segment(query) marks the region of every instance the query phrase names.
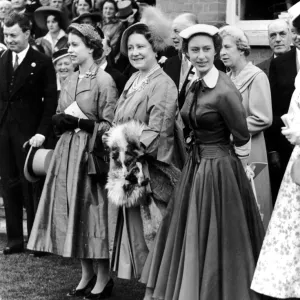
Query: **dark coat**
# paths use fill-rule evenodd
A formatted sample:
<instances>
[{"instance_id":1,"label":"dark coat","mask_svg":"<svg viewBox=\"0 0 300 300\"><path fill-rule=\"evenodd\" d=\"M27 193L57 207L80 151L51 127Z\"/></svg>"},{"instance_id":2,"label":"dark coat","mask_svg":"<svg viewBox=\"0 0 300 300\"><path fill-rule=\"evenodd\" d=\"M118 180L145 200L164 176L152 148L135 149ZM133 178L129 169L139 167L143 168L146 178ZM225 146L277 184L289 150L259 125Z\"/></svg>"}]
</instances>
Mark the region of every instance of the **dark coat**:
<instances>
[{"instance_id":1,"label":"dark coat","mask_svg":"<svg viewBox=\"0 0 300 300\"><path fill-rule=\"evenodd\" d=\"M292 50L272 60L270 66L269 76L272 98L273 120L272 126L266 130L265 134L268 151L275 151L279 152L281 157L285 161L289 159L293 147L281 133L281 129L284 125L281 119L282 115L287 113L288 111L292 95L295 89L294 84L295 78L297 74L296 51L294 47Z\"/></svg>"},{"instance_id":2,"label":"dark coat","mask_svg":"<svg viewBox=\"0 0 300 300\"><path fill-rule=\"evenodd\" d=\"M51 59L43 54L36 51L30 47L24 59L14 74L15 74L14 84L11 85L13 73L12 68L12 53L9 49L1 56L0 61L0 126L5 120L5 116L9 110L12 117L20 124L20 128L24 135L30 137L37 133L47 136L48 132L51 127L51 118L55 113L57 105L57 96L56 77L54 68Z\"/></svg>"},{"instance_id":3,"label":"dark coat","mask_svg":"<svg viewBox=\"0 0 300 300\"><path fill-rule=\"evenodd\" d=\"M175 56L168 58L165 63L163 67L163 69L171 78L174 82L178 90L179 86L180 75L181 63L181 59L179 55L175 55ZM190 80L190 77L195 74L192 70L193 68L192 65L183 84L180 93L179 91L178 99L179 109L181 109L184 103L185 97L186 88ZM221 60L217 59L216 59L214 63L214 64L218 70L225 72L226 70L225 66L224 65Z\"/></svg>"},{"instance_id":4,"label":"dark coat","mask_svg":"<svg viewBox=\"0 0 300 300\"><path fill-rule=\"evenodd\" d=\"M124 75L119 71L108 64L105 69L105 70L113 79L115 83L118 90L118 95L120 96L122 93L124 88L127 81L127 79L125 75Z\"/></svg>"},{"instance_id":5,"label":"dark coat","mask_svg":"<svg viewBox=\"0 0 300 300\"><path fill-rule=\"evenodd\" d=\"M274 56L272 56L268 59L263 61L256 66L261 69L268 77L269 79L269 71L271 62L274 58Z\"/></svg>"}]
</instances>

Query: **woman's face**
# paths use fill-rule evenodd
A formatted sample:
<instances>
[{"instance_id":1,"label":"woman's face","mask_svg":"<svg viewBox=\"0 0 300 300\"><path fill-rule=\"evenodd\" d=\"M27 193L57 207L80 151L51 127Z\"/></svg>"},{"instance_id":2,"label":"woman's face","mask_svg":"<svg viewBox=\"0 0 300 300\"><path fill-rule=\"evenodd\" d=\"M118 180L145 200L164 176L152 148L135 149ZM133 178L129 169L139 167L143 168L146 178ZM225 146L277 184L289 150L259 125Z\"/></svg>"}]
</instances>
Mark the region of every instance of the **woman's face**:
<instances>
[{"instance_id":1,"label":"woman's face","mask_svg":"<svg viewBox=\"0 0 300 300\"><path fill-rule=\"evenodd\" d=\"M56 62L55 67L56 72L60 79L64 80L65 79L74 71L74 69L70 56L67 56L60 59Z\"/></svg>"},{"instance_id":2,"label":"woman's face","mask_svg":"<svg viewBox=\"0 0 300 300\"><path fill-rule=\"evenodd\" d=\"M86 13L90 11L91 9L90 5L84 0L79 0L77 6L77 13L80 15L84 13Z\"/></svg>"},{"instance_id":3,"label":"woman's face","mask_svg":"<svg viewBox=\"0 0 300 300\"><path fill-rule=\"evenodd\" d=\"M210 70L213 66L214 60L216 53L214 45L213 40L212 38L206 35L198 35L191 38L188 44L188 54L190 58L192 65L196 68L197 74L200 78L203 78Z\"/></svg>"},{"instance_id":4,"label":"woman's face","mask_svg":"<svg viewBox=\"0 0 300 300\"><path fill-rule=\"evenodd\" d=\"M92 19L91 17L85 17L79 22L82 24L88 24L94 26L95 24Z\"/></svg>"},{"instance_id":5,"label":"woman's face","mask_svg":"<svg viewBox=\"0 0 300 300\"><path fill-rule=\"evenodd\" d=\"M222 44L222 48L220 53L220 57L225 66L230 68L235 67L241 58L242 51L240 51L237 47L236 43L233 37L229 36L225 36L223 39Z\"/></svg>"},{"instance_id":6,"label":"woman's face","mask_svg":"<svg viewBox=\"0 0 300 300\"><path fill-rule=\"evenodd\" d=\"M157 61L156 60L156 54L153 50L152 46L151 45L145 37L144 35L136 33L134 33L129 36L127 44L128 48L128 54L129 60L132 65L132 66L141 71L147 71L151 69Z\"/></svg>"},{"instance_id":7,"label":"woman's face","mask_svg":"<svg viewBox=\"0 0 300 300\"><path fill-rule=\"evenodd\" d=\"M50 2L50 0L39 0L40 4L43 6L49 6Z\"/></svg>"},{"instance_id":8,"label":"woman's face","mask_svg":"<svg viewBox=\"0 0 300 300\"><path fill-rule=\"evenodd\" d=\"M110 19L114 17L116 12L115 9L114 5L112 3L108 2L106 2L103 7L103 16L108 19Z\"/></svg>"},{"instance_id":9,"label":"woman's face","mask_svg":"<svg viewBox=\"0 0 300 300\"><path fill-rule=\"evenodd\" d=\"M68 52L70 55L71 60L74 65L79 65L79 66L85 63L92 55L93 50L87 47L84 43L80 37L72 33L69 33L68 37L68 41L69 47Z\"/></svg>"},{"instance_id":10,"label":"woman's face","mask_svg":"<svg viewBox=\"0 0 300 300\"><path fill-rule=\"evenodd\" d=\"M47 17L47 27L50 33L55 33L59 31L60 29L58 22L55 19L55 17L50 15L50 16Z\"/></svg>"}]
</instances>

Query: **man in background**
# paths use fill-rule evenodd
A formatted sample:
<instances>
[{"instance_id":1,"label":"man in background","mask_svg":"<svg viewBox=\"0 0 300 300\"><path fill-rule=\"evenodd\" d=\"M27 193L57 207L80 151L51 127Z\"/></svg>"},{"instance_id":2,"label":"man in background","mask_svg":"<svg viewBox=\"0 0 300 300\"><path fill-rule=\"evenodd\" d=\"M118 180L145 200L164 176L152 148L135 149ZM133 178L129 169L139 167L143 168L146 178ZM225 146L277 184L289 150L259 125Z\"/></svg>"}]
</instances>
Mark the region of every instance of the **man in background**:
<instances>
[{"instance_id":1,"label":"man in background","mask_svg":"<svg viewBox=\"0 0 300 300\"><path fill-rule=\"evenodd\" d=\"M275 58L286 53L291 50L291 34L288 22L282 19L278 19L271 22L268 27L268 34L269 44L272 51L272 56L268 59L264 61L257 65L260 69L264 71L269 78L269 72L271 61Z\"/></svg>"}]
</instances>

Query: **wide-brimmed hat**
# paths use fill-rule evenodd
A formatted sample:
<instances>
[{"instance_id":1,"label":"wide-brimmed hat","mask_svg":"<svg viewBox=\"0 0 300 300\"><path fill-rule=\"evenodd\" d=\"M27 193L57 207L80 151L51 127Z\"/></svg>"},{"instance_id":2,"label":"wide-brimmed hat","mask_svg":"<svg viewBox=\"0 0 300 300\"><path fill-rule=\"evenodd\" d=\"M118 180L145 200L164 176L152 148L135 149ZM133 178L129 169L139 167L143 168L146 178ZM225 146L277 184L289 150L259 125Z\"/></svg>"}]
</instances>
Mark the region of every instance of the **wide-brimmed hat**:
<instances>
[{"instance_id":1,"label":"wide-brimmed hat","mask_svg":"<svg viewBox=\"0 0 300 300\"><path fill-rule=\"evenodd\" d=\"M126 21L128 17L129 17L136 14L138 10L133 8L132 9L132 5L131 1L124 0L126 1L121 1L117 2L118 10L117 14L116 12L116 17L117 17L122 21Z\"/></svg>"},{"instance_id":2,"label":"wide-brimmed hat","mask_svg":"<svg viewBox=\"0 0 300 300\"><path fill-rule=\"evenodd\" d=\"M67 48L63 48L53 53L52 59L53 63L57 62L58 60L62 58L71 55L68 53L68 49Z\"/></svg>"},{"instance_id":3,"label":"wide-brimmed hat","mask_svg":"<svg viewBox=\"0 0 300 300\"><path fill-rule=\"evenodd\" d=\"M67 27L68 26L67 21L62 12L62 11L56 8L47 6L44 6L40 7L34 11L34 19L38 27L44 30L48 30L47 27L47 18L50 14L51 15L58 17L61 21L61 29L65 30Z\"/></svg>"},{"instance_id":4,"label":"wide-brimmed hat","mask_svg":"<svg viewBox=\"0 0 300 300\"><path fill-rule=\"evenodd\" d=\"M297 2L297 3L288 9L288 12L291 18L291 19L293 26L299 29L300 27L300 2Z\"/></svg>"},{"instance_id":5,"label":"wide-brimmed hat","mask_svg":"<svg viewBox=\"0 0 300 300\"><path fill-rule=\"evenodd\" d=\"M78 16L71 21L71 23L81 23L81 21L85 18L91 18L93 22L98 23L102 21L102 17L100 13L94 12L86 12L88 13L84 13Z\"/></svg>"},{"instance_id":6,"label":"wide-brimmed hat","mask_svg":"<svg viewBox=\"0 0 300 300\"><path fill-rule=\"evenodd\" d=\"M31 146L28 152L25 163L24 168L24 175L26 179L30 182L35 182L40 181L41 177L46 176L51 160L54 151L50 149L46 149L42 148L34 147ZM26 142L23 147L24 148L29 147L29 146L28 142Z\"/></svg>"}]
</instances>

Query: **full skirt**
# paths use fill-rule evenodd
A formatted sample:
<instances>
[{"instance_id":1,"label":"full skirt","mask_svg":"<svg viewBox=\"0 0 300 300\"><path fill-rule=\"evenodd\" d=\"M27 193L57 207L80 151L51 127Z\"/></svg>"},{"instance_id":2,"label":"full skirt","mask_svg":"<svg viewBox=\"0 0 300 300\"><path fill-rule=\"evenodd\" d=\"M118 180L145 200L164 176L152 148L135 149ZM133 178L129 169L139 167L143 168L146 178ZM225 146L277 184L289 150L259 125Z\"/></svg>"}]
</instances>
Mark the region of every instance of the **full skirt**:
<instances>
[{"instance_id":1,"label":"full skirt","mask_svg":"<svg viewBox=\"0 0 300 300\"><path fill-rule=\"evenodd\" d=\"M250 290L250 286L256 263L264 236L264 229L252 190L241 163L229 146L220 145L204 147L196 146L186 162L180 181L175 190L174 196L169 205L167 213L160 226L154 245L149 254L143 270L141 281L150 288L154 288L154 299L177 300L253 300L260 299L259 295Z\"/></svg>"},{"instance_id":2,"label":"full skirt","mask_svg":"<svg viewBox=\"0 0 300 300\"><path fill-rule=\"evenodd\" d=\"M88 174L88 146L90 135L84 131L80 131L76 133L72 131L63 134L57 144L50 164L34 223L27 247L32 250L49 252L66 257L71 257L95 259L109 259L108 240L108 202L104 186L99 185L95 179Z\"/></svg>"}]
</instances>

